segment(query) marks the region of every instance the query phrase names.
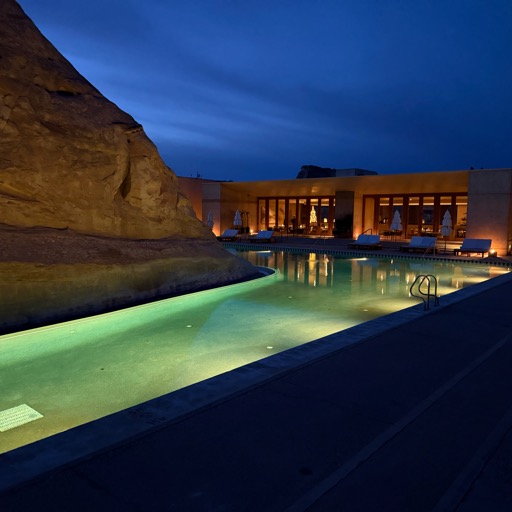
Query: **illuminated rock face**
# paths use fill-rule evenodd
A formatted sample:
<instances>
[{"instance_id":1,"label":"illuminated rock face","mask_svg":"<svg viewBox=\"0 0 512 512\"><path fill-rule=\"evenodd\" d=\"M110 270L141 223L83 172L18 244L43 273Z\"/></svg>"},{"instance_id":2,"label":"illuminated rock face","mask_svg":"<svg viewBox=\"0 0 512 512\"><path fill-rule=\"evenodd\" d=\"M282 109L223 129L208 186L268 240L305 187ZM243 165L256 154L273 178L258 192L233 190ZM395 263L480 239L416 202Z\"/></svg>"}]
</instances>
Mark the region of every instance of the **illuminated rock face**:
<instances>
[{"instance_id":1,"label":"illuminated rock face","mask_svg":"<svg viewBox=\"0 0 512 512\"><path fill-rule=\"evenodd\" d=\"M0 222L14 226L44 226L58 228L70 228L77 232L135 238L159 238L177 235L188 237L211 236L211 232L195 216L188 201L178 192L177 177L165 165L155 147L135 120L101 95L43 36L14 0L2 0L0 7Z\"/></svg>"},{"instance_id":2,"label":"illuminated rock face","mask_svg":"<svg viewBox=\"0 0 512 512\"><path fill-rule=\"evenodd\" d=\"M177 177L162 161L156 148L135 120L101 95L42 35L14 0L0 0L0 334L11 331L102 312L160 298L244 280L258 275L255 267L225 251L207 226L197 219L188 200L179 193Z\"/></svg>"}]
</instances>

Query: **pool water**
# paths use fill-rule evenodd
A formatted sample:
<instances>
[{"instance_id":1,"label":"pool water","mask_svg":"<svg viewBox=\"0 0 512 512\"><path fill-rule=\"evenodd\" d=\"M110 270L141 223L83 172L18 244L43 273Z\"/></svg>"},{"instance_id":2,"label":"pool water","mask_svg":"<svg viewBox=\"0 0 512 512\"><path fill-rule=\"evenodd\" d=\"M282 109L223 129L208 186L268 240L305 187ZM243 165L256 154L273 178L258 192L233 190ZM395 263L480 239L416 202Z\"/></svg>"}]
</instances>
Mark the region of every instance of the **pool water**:
<instances>
[{"instance_id":1,"label":"pool water","mask_svg":"<svg viewBox=\"0 0 512 512\"><path fill-rule=\"evenodd\" d=\"M409 288L418 274L434 274L439 281L438 294L443 295L507 272L504 268L484 265L400 259L338 258L324 254L288 254L284 252L246 251L237 254L257 265L278 269L276 273L253 281L187 295L93 317L21 332L0 337L0 413L25 404L37 411L43 417L0 433L0 453L107 415L274 354L380 316L417 304L419 300L409 296Z\"/></svg>"}]
</instances>

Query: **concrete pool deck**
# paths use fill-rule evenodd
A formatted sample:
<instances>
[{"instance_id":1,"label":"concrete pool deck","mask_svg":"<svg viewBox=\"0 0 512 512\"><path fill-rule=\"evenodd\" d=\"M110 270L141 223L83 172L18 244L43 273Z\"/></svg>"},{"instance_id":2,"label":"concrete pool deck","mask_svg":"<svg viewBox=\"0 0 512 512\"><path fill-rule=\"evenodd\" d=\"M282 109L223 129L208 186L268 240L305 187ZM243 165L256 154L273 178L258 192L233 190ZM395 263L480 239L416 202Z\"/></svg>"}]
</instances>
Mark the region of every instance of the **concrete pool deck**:
<instances>
[{"instance_id":1,"label":"concrete pool deck","mask_svg":"<svg viewBox=\"0 0 512 512\"><path fill-rule=\"evenodd\" d=\"M38 508L50 503L53 510L171 510L184 511L415 510L512 510L512 371L512 321L510 315L512 276L508 274L442 298L440 307L424 312L421 305L389 315L249 365L153 401L0 456L0 500L2 511Z\"/></svg>"}]
</instances>

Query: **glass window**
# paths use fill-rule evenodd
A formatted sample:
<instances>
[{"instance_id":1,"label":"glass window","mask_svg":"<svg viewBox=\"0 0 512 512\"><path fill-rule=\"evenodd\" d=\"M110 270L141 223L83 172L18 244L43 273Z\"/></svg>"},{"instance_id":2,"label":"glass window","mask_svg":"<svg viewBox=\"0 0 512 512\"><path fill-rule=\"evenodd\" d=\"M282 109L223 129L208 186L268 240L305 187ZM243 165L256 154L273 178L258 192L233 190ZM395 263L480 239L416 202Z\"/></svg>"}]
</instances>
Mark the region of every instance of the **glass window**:
<instances>
[{"instance_id":1,"label":"glass window","mask_svg":"<svg viewBox=\"0 0 512 512\"><path fill-rule=\"evenodd\" d=\"M413 196L409 198L408 216L407 225L407 236L410 237L419 235L420 230L419 225L421 224L420 209L419 203L420 203L419 197Z\"/></svg>"},{"instance_id":2,"label":"glass window","mask_svg":"<svg viewBox=\"0 0 512 512\"><path fill-rule=\"evenodd\" d=\"M283 199L279 199L278 201L277 222L277 226L279 231L282 232L285 230L285 200Z\"/></svg>"},{"instance_id":3,"label":"glass window","mask_svg":"<svg viewBox=\"0 0 512 512\"><path fill-rule=\"evenodd\" d=\"M275 199L269 199L268 214L268 223L269 229L272 229L277 230L277 210L276 206L277 200Z\"/></svg>"},{"instance_id":4,"label":"glass window","mask_svg":"<svg viewBox=\"0 0 512 512\"><path fill-rule=\"evenodd\" d=\"M296 199L289 199L288 204L288 233L296 233L298 227L297 218L297 203Z\"/></svg>"},{"instance_id":5,"label":"glass window","mask_svg":"<svg viewBox=\"0 0 512 512\"><path fill-rule=\"evenodd\" d=\"M390 197L380 197L379 216L379 233L382 234L387 230L388 232L391 221L391 216L392 214L390 206Z\"/></svg>"},{"instance_id":6,"label":"glass window","mask_svg":"<svg viewBox=\"0 0 512 512\"><path fill-rule=\"evenodd\" d=\"M459 238L464 238L466 235L467 208L467 196L456 196L456 205L455 210L452 214L452 219L454 224L455 236Z\"/></svg>"},{"instance_id":7,"label":"glass window","mask_svg":"<svg viewBox=\"0 0 512 512\"><path fill-rule=\"evenodd\" d=\"M319 234L320 213L319 204L319 200L315 198L311 198L310 201L309 225L309 231L311 235Z\"/></svg>"},{"instance_id":8,"label":"glass window","mask_svg":"<svg viewBox=\"0 0 512 512\"><path fill-rule=\"evenodd\" d=\"M310 213L307 209L307 203L306 199L299 199L298 205L299 209L298 234L304 234L307 227L309 223L309 217Z\"/></svg>"},{"instance_id":9,"label":"glass window","mask_svg":"<svg viewBox=\"0 0 512 512\"><path fill-rule=\"evenodd\" d=\"M319 208L320 211L319 216L319 226L322 235L328 233L329 225L329 199L327 198L320 199Z\"/></svg>"},{"instance_id":10,"label":"glass window","mask_svg":"<svg viewBox=\"0 0 512 512\"><path fill-rule=\"evenodd\" d=\"M258 212L259 230L265 230L266 228L266 200L261 198L258 202L259 205Z\"/></svg>"},{"instance_id":11,"label":"glass window","mask_svg":"<svg viewBox=\"0 0 512 512\"><path fill-rule=\"evenodd\" d=\"M434 215L434 197L426 197L423 199L422 218L422 234L429 234L433 233Z\"/></svg>"}]
</instances>

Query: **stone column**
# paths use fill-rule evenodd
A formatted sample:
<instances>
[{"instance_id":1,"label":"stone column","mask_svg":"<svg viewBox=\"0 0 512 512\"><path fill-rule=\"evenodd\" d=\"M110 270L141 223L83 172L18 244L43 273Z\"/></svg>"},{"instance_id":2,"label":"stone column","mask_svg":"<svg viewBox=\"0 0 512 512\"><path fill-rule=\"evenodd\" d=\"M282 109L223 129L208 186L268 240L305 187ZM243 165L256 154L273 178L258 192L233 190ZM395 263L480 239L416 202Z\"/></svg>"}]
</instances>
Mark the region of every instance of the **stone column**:
<instances>
[{"instance_id":1,"label":"stone column","mask_svg":"<svg viewBox=\"0 0 512 512\"><path fill-rule=\"evenodd\" d=\"M492 239L492 248L496 250L499 256L507 255L509 240L512 235L512 169L487 169L470 171L468 189L467 238L487 238Z\"/></svg>"}]
</instances>

